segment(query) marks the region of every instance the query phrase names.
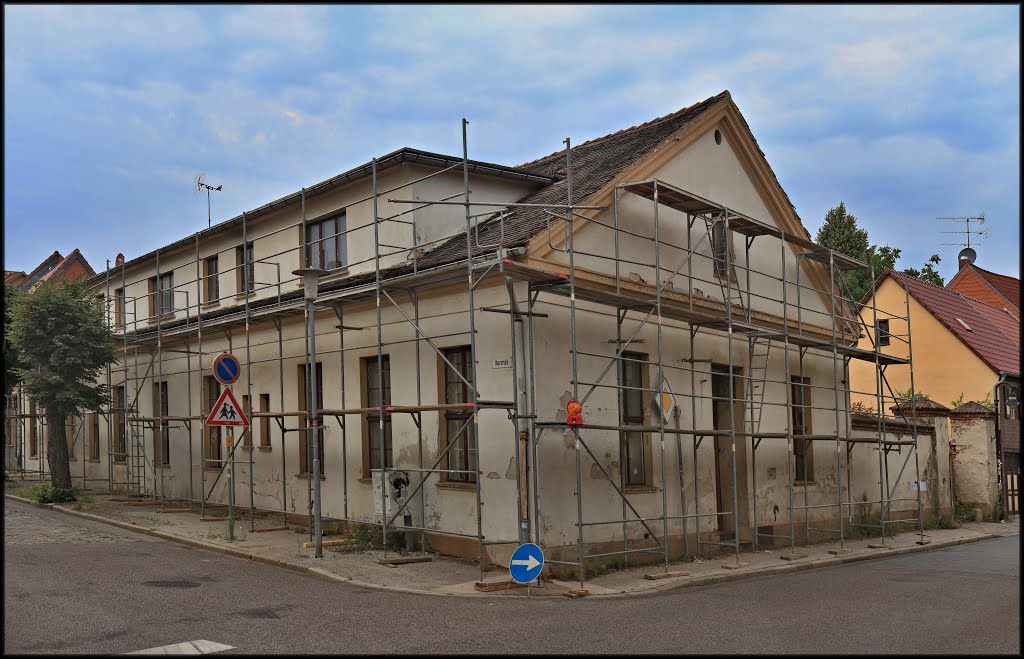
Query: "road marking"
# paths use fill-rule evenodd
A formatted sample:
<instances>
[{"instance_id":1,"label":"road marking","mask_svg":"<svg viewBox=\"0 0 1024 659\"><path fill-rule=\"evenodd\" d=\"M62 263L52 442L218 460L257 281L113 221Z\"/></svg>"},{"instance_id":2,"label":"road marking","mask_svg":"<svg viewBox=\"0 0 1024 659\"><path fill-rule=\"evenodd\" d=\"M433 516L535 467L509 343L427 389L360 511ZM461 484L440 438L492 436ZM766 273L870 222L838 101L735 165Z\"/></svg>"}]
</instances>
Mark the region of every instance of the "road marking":
<instances>
[{"instance_id":1,"label":"road marking","mask_svg":"<svg viewBox=\"0 0 1024 659\"><path fill-rule=\"evenodd\" d=\"M197 640L195 641L186 642L125 653L129 654L175 655L193 655L213 653L231 649L235 647L228 645L205 640Z\"/></svg>"}]
</instances>

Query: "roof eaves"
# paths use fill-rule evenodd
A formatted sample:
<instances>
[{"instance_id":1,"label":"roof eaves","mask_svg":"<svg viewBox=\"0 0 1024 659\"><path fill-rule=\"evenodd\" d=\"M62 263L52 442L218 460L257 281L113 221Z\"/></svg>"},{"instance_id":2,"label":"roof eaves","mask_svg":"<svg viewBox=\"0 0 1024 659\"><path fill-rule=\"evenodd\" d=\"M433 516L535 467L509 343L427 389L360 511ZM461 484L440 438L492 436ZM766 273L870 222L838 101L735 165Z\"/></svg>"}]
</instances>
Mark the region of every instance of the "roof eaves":
<instances>
[{"instance_id":1,"label":"roof eaves","mask_svg":"<svg viewBox=\"0 0 1024 659\"><path fill-rule=\"evenodd\" d=\"M275 200L208 228L197 232L124 263L121 267L128 268L155 256L157 252L181 247L197 237L201 238L215 234L241 223L244 215L248 220L300 201L303 193L316 194L372 175L373 165L371 161L323 181ZM462 162L462 158L404 147L385 155L376 160L378 171L406 161L437 166L449 166ZM469 160L469 170L487 175L510 177L544 185L557 181L558 177L547 175L517 167L508 167L498 164ZM96 273L85 281L88 285L94 284L109 271L113 273L116 267Z\"/></svg>"}]
</instances>

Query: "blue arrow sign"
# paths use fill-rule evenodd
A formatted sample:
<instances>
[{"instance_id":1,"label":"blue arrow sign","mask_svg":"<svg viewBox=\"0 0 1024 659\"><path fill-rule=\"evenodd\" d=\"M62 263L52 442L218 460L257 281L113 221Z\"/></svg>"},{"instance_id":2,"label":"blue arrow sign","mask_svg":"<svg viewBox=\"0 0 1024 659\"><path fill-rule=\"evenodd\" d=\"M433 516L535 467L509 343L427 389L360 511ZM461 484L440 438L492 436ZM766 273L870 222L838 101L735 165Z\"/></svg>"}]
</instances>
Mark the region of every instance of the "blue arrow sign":
<instances>
[{"instance_id":1,"label":"blue arrow sign","mask_svg":"<svg viewBox=\"0 0 1024 659\"><path fill-rule=\"evenodd\" d=\"M543 551L535 544L525 543L516 548L511 557L509 569L512 579L519 583L529 583L538 577L543 569L544 561Z\"/></svg>"}]
</instances>

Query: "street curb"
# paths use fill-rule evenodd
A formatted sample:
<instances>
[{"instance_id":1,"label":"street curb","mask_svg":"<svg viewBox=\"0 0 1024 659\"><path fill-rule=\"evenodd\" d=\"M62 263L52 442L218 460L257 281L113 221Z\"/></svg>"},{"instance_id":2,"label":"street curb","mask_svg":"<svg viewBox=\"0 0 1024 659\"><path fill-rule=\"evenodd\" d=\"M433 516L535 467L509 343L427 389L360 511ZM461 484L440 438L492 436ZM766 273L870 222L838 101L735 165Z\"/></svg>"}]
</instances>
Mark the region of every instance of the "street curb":
<instances>
[{"instance_id":1,"label":"street curb","mask_svg":"<svg viewBox=\"0 0 1024 659\"><path fill-rule=\"evenodd\" d=\"M360 581L316 567L302 565L285 560L267 557L232 548L205 542L126 522L70 509L56 504L41 504L31 500L5 493L5 498L124 529L234 557L261 563L356 586L414 594L447 597L458 597L485 598L491 596L484 593L454 593L422 590L396 586L389 586ZM854 555L761 568L746 572L740 571L694 578L679 577L683 580L640 590L593 594L585 599L604 598L619 598L691 587L711 585L786 574L862 561L941 549L1005 536L992 533L927 545L903 547L882 551L875 550Z\"/></svg>"},{"instance_id":2,"label":"street curb","mask_svg":"<svg viewBox=\"0 0 1024 659\"><path fill-rule=\"evenodd\" d=\"M601 595L605 597L614 596L622 596L652 592L738 581L761 577L780 575L820 568L832 567L849 563L941 549L1005 536L994 534L983 534L976 537L964 538L926 545L895 548L883 551L875 550L855 555L777 566L773 566L745 572L734 572L726 574L703 577L661 585L641 591L623 592Z\"/></svg>"}]
</instances>

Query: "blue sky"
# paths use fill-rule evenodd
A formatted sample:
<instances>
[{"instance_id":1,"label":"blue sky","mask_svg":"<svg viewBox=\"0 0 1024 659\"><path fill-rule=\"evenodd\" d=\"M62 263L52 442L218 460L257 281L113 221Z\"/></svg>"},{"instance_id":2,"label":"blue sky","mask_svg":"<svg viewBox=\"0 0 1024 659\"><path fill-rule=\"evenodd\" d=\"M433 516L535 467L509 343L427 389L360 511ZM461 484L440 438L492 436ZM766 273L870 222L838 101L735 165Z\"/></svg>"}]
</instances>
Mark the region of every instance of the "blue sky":
<instances>
[{"instance_id":1,"label":"blue sky","mask_svg":"<svg viewBox=\"0 0 1024 659\"><path fill-rule=\"evenodd\" d=\"M902 248L900 267L918 267L935 252L947 279L955 272L957 248L936 216L987 214L989 234L977 247L980 267L1019 277L1020 215L1020 7L998 6L476 6L4 6L5 269L30 270L55 249L65 254L78 246L98 271L120 251L132 258L206 227L206 200L191 185L197 170L225 188L212 199L215 223L403 146L454 154L461 152L460 117L469 119L470 158L514 165L554 152L566 136L578 143L661 116L728 88L812 236L829 208L843 200L875 242Z\"/></svg>"}]
</instances>

